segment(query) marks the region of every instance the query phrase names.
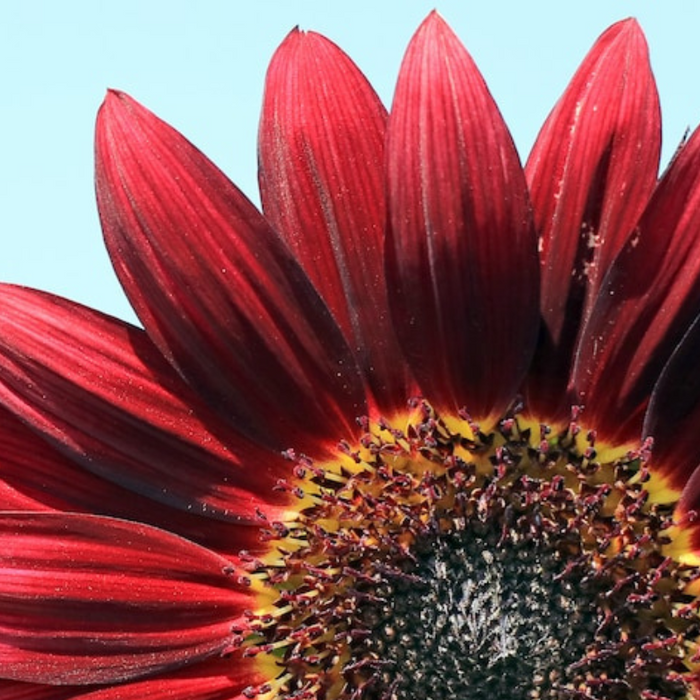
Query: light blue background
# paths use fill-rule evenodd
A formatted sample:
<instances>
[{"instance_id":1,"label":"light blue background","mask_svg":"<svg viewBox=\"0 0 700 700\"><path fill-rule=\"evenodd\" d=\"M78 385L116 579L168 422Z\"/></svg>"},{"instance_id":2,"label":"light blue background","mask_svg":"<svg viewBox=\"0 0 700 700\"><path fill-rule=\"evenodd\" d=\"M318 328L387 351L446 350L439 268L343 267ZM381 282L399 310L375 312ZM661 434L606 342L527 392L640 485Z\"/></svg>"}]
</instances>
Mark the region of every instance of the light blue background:
<instances>
[{"instance_id":1,"label":"light blue background","mask_svg":"<svg viewBox=\"0 0 700 700\"><path fill-rule=\"evenodd\" d=\"M294 25L323 32L350 53L389 105L402 51L419 22L436 4L431 0L356 0L352 3L314 0L217 0L125 0L106 2L0 0L0 209L1 221L0 280L40 287L70 297L130 320L134 318L114 276L103 248L94 202L92 178L92 136L95 114L107 87L124 89L175 126L207 153L256 202L256 133L265 67L273 50ZM695 127L700 118L700 3L695 0L590 0L583 2L532 0L444 0L436 6L469 48L484 74L525 159L541 123L592 42L613 21L634 14L647 34L662 101L664 120L664 162L668 160L687 127Z\"/></svg>"}]
</instances>

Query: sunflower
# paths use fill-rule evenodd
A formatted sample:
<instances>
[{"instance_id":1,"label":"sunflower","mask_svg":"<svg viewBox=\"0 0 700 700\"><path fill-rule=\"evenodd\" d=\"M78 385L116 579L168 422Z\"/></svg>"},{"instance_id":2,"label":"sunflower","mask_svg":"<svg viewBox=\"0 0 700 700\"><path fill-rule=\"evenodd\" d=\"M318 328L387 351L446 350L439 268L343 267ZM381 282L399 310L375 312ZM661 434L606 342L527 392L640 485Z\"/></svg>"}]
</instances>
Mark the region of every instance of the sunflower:
<instances>
[{"instance_id":1,"label":"sunflower","mask_svg":"<svg viewBox=\"0 0 700 700\"><path fill-rule=\"evenodd\" d=\"M438 700L453 698L676 700L700 694L700 541L697 528L700 450L700 134L690 135L659 179L660 112L644 38L635 20L620 21L599 38L547 120L523 169L505 124L470 56L440 16L433 12L416 31L403 60L390 115L353 62L325 37L295 30L282 42L269 67L259 132L261 213L199 150L129 96L111 90L99 112L96 131L96 190L106 246L143 329L50 294L10 285L0 286L0 538L0 696L5 700L243 700Z\"/></svg>"}]
</instances>

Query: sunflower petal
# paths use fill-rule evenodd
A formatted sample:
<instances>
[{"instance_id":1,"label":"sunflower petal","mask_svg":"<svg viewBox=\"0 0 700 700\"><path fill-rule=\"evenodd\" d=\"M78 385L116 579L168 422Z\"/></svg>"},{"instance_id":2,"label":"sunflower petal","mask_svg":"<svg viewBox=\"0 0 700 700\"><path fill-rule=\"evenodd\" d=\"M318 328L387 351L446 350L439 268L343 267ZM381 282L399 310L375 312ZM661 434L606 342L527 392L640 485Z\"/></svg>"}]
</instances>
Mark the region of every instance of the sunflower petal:
<instances>
[{"instance_id":1,"label":"sunflower petal","mask_svg":"<svg viewBox=\"0 0 700 700\"><path fill-rule=\"evenodd\" d=\"M669 359L654 388L644 422L643 435L653 439L653 467L670 480L672 486L680 490L688 481L696 466L700 464L700 379L700 316L692 325Z\"/></svg>"},{"instance_id":2,"label":"sunflower petal","mask_svg":"<svg viewBox=\"0 0 700 700\"><path fill-rule=\"evenodd\" d=\"M127 683L93 689L84 686L70 687L61 687L0 680L0 699L5 700L142 700L146 698L150 700L245 700L249 697L241 693L248 687L262 683L264 679L256 677L249 665L237 660L235 664L228 658L213 658L175 672L160 674L156 677L137 680Z\"/></svg>"},{"instance_id":3,"label":"sunflower petal","mask_svg":"<svg viewBox=\"0 0 700 700\"><path fill-rule=\"evenodd\" d=\"M302 437L335 437L366 412L361 381L350 351L327 308L285 246L255 208L210 161L177 132L124 94L109 92L98 116L96 135L96 172L98 204L107 245L119 278L151 338L180 373L218 410L261 440L277 439L277 447L297 446ZM276 434L269 436L270 426L275 426Z\"/></svg>"},{"instance_id":4,"label":"sunflower petal","mask_svg":"<svg viewBox=\"0 0 700 700\"><path fill-rule=\"evenodd\" d=\"M87 515L44 513L7 513L0 516L0 538L4 544L0 553L0 677L12 680L60 685L113 683L174 669L221 652L230 644L232 622L239 618L249 600L248 594L235 591L226 560L194 544L163 531L133 523Z\"/></svg>"},{"instance_id":5,"label":"sunflower petal","mask_svg":"<svg viewBox=\"0 0 700 700\"><path fill-rule=\"evenodd\" d=\"M36 684L6 680L0 679L0 697L3 700L74 700L83 694L85 688L70 688Z\"/></svg>"},{"instance_id":6,"label":"sunflower petal","mask_svg":"<svg viewBox=\"0 0 700 700\"><path fill-rule=\"evenodd\" d=\"M92 473L60 453L6 410L0 408L0 453L3 457L0 472L0 511L45 511L90 513L141 522L170 531L226 556L234 558L241 548L257 553L267 546L260 540L259 525L222 521L206 508L200 510L171 507ZM263 512L268 505L261 502L260 507Z\"/></svg>"},{"instance_id":7,"label":"sunflower petal","mask_svg":"<svg viewBox=\"0 0 700 700\"><path fill-rule=\"evenodd\" d=\"M644 412L657 377L700 310L700 197L700 130L696 130L671 164L658 185L636 231L628 240L604 280L590 316L583 330L573 374L573 387L586 407L587 417L608 438L623 441L638 438Z\"/></svg>"},{"instance_id":8,"label":"sunflower petal","mask_svg":"<svg viewBox=\"0 0 700 700\"><path fill-rule=\"evenodd\" d=\"M400 71L388 131L388 191L391 229L388 250L390 300L401 341L423 391L430 401L450 410L465 405L478 419L494 418L506 409L528 366L538 323L538 259L525 179L511 137L473 61L455 35L435 12L423 22L409 46Z\"/></svg>"},{"instance_id":9,"label":"sunflower petal","mask_svg":"<svg viewBox=\"0 0 700 700\"><path fill-rule=\"evenodd\" d=\"M317 33L293 30L277 50L268 69L259 138L260 186L264 214L287 242L335 316L346 337L351 340L356 357L382 408L395 408L396 397L402 397L400 409L405 406L404 368L390 321L384 271L385 196L384 191L384 145L386 112L375 92L350 58L331 42Z\"/></svg>"},{"instance_id":10,"label":"sunflower petal","mask_svg":"<svg viewBox=\"0 0 700 700\"><path fill-rule=\"evenodd\" d=\"M0 401L70 458L94 474L168 506L231 521L257 522L257 509L272 510L271 504L285 501L272 489L286 465L280 455L251 444L215 418L167 364L142 330L74 303L41 292L0 284Z\"/></svg>"},{"instance_id":11,"label":"sunflower petal","mask_svg":"<svg viewBox=\"0 0 700 700\"><path fill-rule=\"evenodd\" d=\"M589 314L604 275L643 211L657 179L661 138L661 126L659 100L642 31L635 20L626 20L613 25L599 38L578 69L566 91L543 126L525 168L541 243L543 340L535 361L539 369L530 399L551 410L565 398L573 351L580 326Z\"/></svg>"}]
</instances>

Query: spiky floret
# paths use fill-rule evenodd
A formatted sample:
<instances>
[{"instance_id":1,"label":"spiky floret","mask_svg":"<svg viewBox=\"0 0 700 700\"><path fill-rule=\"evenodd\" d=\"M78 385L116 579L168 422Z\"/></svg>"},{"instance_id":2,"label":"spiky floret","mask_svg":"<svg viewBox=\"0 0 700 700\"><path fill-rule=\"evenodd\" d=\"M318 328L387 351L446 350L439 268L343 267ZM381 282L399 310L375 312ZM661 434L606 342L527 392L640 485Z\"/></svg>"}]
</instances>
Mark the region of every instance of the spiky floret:
<instances>
[{"instance_id":1,"label":"spiky floret","mask_svg":"<svg viewBox=\"0 0 700 700\"><path fill-rule=\"evenodd\" d=\"M599 458L593 433L583 434L575 419L558 435L545 426L531 427L514 411L487 435L465 415L443 421L426 402L419 401L404 428L364 422L365 435L355 449L345 444L337 462L321 465L296 457L295 480L278 485L295 493L299 506L287 521L266 523L269 552L263 559L247 558L247 578L259 593L260 608L251 614L237 641L245 656L255 657L270 683L245 690L251 698L410 698L489 697L505 693L514 698L686 698L700 636L696 615L699 604L691 585L700 575L698 567L677 561L666 551L674 504L655 502L647 489L650 442L635 450L604 451L612 457Z\"/></svg>"}]
</instances>

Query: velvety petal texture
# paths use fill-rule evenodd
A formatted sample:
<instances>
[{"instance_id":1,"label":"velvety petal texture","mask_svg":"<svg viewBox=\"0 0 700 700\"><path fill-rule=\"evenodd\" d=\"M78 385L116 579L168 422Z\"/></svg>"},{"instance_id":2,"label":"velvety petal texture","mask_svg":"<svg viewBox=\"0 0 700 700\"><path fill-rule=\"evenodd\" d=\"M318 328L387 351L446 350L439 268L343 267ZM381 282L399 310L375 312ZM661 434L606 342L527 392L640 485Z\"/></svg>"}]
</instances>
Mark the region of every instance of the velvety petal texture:
<instances>
[{"instance_id":1,"label":"velvety petal texture","mask_svg":"<svg viewBox=\"0 0 700 700\"><path fill-rule=\"evenodd\" d=\"M96 131L96 175L97 197L106 243L123 286L152 339L177 370L218 411L257 438L283 448L307 443L310 435L318 439L335 435L340 426L350 432L353 418L366 412L361 381L351 352L326 307L296 261L260 213L210 161L177 132L126 95L110 91L100 111Z\"/></svg>"},{"instance_id":2,"label":"velvety petal texture","mask_svg":"<svg viewBox=\"0 0 700 700\"><path fill-rule=\"evenodd\" d=\"M637 223L656 181L661 141L660 107L644 37L636 21L627 19L610 27L596 42L542 128L527 162L526 171L539 236L542 265L542 340L536 358L535 374L528 397L532 410L544 411L549 416L561 406L568 412L566 387L579 328L589 315L606 270Z\"/></svg>"},{"instance_id":3,"label":"velvety petal texture","mask_svg":"<svg viewBox=\"0 0 700 700\"><path fill-rule=\"evenodd\" d=\"M681 491L700 464L700 420L700 325L700 316L694 322L674 351L655 385L646 414L643 431L644 436L654 439L653 460L655 468L665 475L674 487ZM700 506L700 489L695 498L694 507ZM700 486L700 472L694 481Z\"/></svg>"},{"instance_id":4,"label":"velvety petal texture","mask_svg":"<svg viewBox=\"0 0 700 700\"><path fill-rule=\"evenodd\" d=\"M5 700L142 700L146 698L150 700L250 700L242 692L251 685L261 681L249 664L232 664L230 659L215 657L179 670L121 684L90 689L83 686L65 686L61 687L0 680L0 699Z\"/></svg>"},{"instance_id":5,"label":"velvety petal texture","mask_svg":"<svg viewBox=\"0 0 700 700\"><path fill-rule=\"evenodd\" d=\"M81 695L80 691L73 688L34 684L12 681L0 680L0 697L4 700L71 700Z\"/></svg>"},{"instance_id":6,"label":"velvety petal texture","mask_svg":"<svg viewBox=\"0 0 700 700\"><path fill-rule=\"evenodd\" d=\"M405 400L396 400L407 395L406 367L396 341L389 313L384 271L385 196L384 191L384 151L386 110L362 73L338 47L317 33L293 30L277 50L268 69L260 128L259 151L259 181L264 214L282 235L329 306L351 345L381 411L405 407Z\"/></svg>"},{"instance_id":7,"label":"velvety petal texture","mask_svg":"<svg viewBox=\"0 0 700 700\"><path fill-rule=\"evenodd\" d=\"M168 365L144 332L125 323L60 298L32 290L6 285L0 287L0 399L9 409L53 443L58 450L94 474L158 502L185 511L208 512L219 520L257 522L257 507L273 508L274 498L281 504L284 498L272 489L286 463L277 453L257 447L243 439L214 416Z\"/></svg>"},{"instance_id":8,"label":"velvety petal texture","mask_svg":"<svg viewBox=\"0 0 700 700\"><path fill-rule=\"evenodd\" d=\"M250 517L223 521L213 507L178 507L135 490L133 486L141 483L137 473L133 474L131 483L126 472L129 466L124 462L123 473L112 475L122 483L107 479L103 473L91 471L77 460L69 458L24 424L8 411L0 407L0 453L3 457L0 472L0 511L25 511L76 512L109 516L149 524L190 539L230 558L235 558L241 548L257 553L264 546L259 537L259 521ZM269 491L267 499L260 498L258 506L271 513L275 510L268 500L275 492ZM172 472L187 470L188 460L183 456L184 462L172 467ZM94 454L92 460L85 460L89 464L98 458Z\"/></svg>"},{"instance_id":9,"label":"velvety petal texture","mask_svg":"<svg viewBox=\"0 0 700 700\"><path fill-rule=\"evenodd\" d=\"M413 37L401 67L388 127L387 154L387 182L390 217L387 275L394 319L403 348L424 394L439 407L449 410L464 407L478 420L492 421L508 407L529 363L538 323L538 266L535 234L525 180L512 140L476 66L456 36L436 12L431 14Z\"/></svg>"},{"instance_id":10,"label":"velvety petal texture","mask_svg":"<svg viewBox=\"0 0 700 700\"><path fill-rule=\"evenodd\" d=\"M610 439L633 440L638 438L645 408L657 378L686 331L700 312L700 199L700 131L696 131L674 159L655 190L651 200L637 227L612 265L602 284L589 318L583 330L573 375L573 387L581 402L587 405L588 418Z\"/></svg>"},{"instance_id":11,"label":"velvety petal texture","mask_svg":"<svg viewBox=\"0 0 700 700\"><path fill-rule=\"evenodd\" d=\"M85 515L45 513L4 514L0 519L0 535L3 545L0 555L0 665L6 678L37 683L72 684L114 683L180 667L223 651L230 642L232 621L239 617L249 600L248 594L235 591L228 561L187 541L160 530L134 523Z\"/></svg>"}]
</instances>

